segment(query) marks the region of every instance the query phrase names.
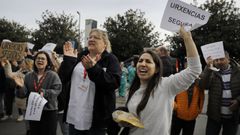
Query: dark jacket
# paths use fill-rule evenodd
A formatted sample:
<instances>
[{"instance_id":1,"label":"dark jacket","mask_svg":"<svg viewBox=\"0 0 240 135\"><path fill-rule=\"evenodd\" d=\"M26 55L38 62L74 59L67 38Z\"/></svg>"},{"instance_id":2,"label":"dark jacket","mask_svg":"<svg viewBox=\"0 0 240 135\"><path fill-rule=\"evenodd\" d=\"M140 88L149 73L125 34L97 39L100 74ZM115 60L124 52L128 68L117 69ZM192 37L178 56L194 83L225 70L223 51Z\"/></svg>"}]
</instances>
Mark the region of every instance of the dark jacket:
<instances>
[{"instance_id":1,"label":"dark jacket","mask_svg":"<svg viewBox=\"0 0 240 135\"><path fill-rule=\"evenodd\" d=\"M88 75L89 79L95 83L95 87L96 89L94 102L93 111L92 128L106 128L108 123L110 119L111 120L112 113L115 109L116 98L115 93L115 89L117 89L118 88L120 84L121 72L120 66L118 60L113 54L109 53L106 51L104 51L101 56L101 59L97 62L95 66L87 70ZM66 83L71 82L71 78L73 70L77 64L81 59L81 55L86 55L90 52L84 51L83 53L76 58L67 56L64 56L63 61L61 64L59 71L59 75L62 81L63 85ZM70 96L70 87L68 87L67 90L67 100L66 107L64 113L65 121L66 119L66 115L68 107L68 104Z\"/></svg>"},{"instance_id":2,"label":"dark jacket","mask_svg":"<svg viewBox=\"0 0 240 135\"><path fill-rule=\"evenodd\" d=\"M207 87L205 88L209 90L208 94L209 96L208 102L208 106L207 113L208 117L214 120L219 121L221 120L221 110L222 92L222 84L223 86L222 78L219 72L210 70L208 67L206 67L201 75L202 81L201 87ZM230 84L232 94L232 98L237 100L240 104L240 71L238 67L234 65L231 65L232 71L231 75ZM237 109L237 110L233 112L233 120L237 122L238 122L239 116L239 109Z\"/></svg>"},{"instance_id":3,"label":"dark jacket","mask_svg":"<svg viewBox=\"0 0 240 135\"><path fill-rule=\"evenodd\" d=\"M176 66L175 65L176 61L173 60L174 59L169 56L164 56L160 57L160 58L162 62L163 68L163 77L167 77L171 75L171 74L175 74L176 72ZM172 62L174 61L175 63Z\"/></svg>"}]
</instances>

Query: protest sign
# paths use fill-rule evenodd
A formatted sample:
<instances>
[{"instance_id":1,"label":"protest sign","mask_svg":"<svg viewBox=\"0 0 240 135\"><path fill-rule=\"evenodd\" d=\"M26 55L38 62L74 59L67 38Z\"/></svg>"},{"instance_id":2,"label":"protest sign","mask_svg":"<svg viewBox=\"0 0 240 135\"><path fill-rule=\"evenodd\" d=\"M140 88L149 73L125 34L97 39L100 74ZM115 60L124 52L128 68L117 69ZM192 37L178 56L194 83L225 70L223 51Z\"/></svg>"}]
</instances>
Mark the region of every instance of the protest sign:
<instances>
[{"instance_id":1,"label":"protest sign","mask_svg":"<svg viewBox=\"0 0 240 135\"><path fill-rule=\"evenodd\" d=\"M195 29L207 23L209 18L211 14L205 11L193 6L186 3L182 2L179 0L168 0L163 16L160 27L167 30L174 32L178 32L180 28L180 25L183 25L187 31Z\"/></svg>"},{"instance_id":2,"label":"protest sign","mask_svg":"<svg viewBox=\"0 0 240 135\"><path fill-rule=\"evenodd\" d=\"M31 43L28 42L27 45L28 49L33 49L33 48L35 45Z\"/></svg>"},{"instance_id":3,"label":"protest sign","mask_svg":"<svg viewBox=\"0 0 240 135\"><path fill-rule=\"evenodd\" d=\"M43 48L38 51L45 51L47 53L49 53L47 54L51 57L49 58L52 58L52 53L54 50L56 46L56 44L52 43L48 43L46 44L42 47Z\"/></svg>"},{"instance_id":4,"label":"protest sign","mask_svg":"<svg viewBox=\"0 0 240 135\"><path fill-rule=\"evenodd\" d=\"M53 51L55 49L56 45L57 44L52 43L48 43L46 44L42 47L43 48L39 50L43 51Z\"/></svg>"},{"instance_id":5,"label":"protest sign","mask_svg":"<svg viewBox=\"0 0 240 135\"><path fill-rule=\"evenodd\" d=\"M9 60L22 60L24 57L24 53L27 46L27 43L23 42L3 42L1 43L0 52L0 58L6 57Z\"/></svg>"},{"instance_id":6,"label":"protest sign","mask_svg":"<svg viewBox=\"0 0 240 135\"><path fill-rule=\"evenodd\" d=\"M26 120L29 120L40 121L44 105L47 103L47 100L39 94L35 92L31 92L29 96L28 101L25 117Z\"/></svg>"},{"instance_id":7,"label":"protest sign","mask_svg":"<svg viewBox=\"0 0 240 135\"><path fill-rule=\"evenodd\" d=\"M225 56L224 50L223 43L222 41L218 42L208 44L201 46L201 50L203 54L205 60L205 62L210 55L213 60L216 59L220 58L224 58Z\"/></svg>"}]
</instances>

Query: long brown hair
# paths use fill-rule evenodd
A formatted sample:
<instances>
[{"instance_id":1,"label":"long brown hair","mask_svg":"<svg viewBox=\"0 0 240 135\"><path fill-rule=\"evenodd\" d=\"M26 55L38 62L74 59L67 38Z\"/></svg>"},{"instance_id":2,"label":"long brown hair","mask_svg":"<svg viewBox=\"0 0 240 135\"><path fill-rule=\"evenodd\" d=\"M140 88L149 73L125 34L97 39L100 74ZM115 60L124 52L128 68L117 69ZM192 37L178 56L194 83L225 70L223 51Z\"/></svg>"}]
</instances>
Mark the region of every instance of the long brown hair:
<instances>
[{"instance_id":1,"label":"long brown hair","mask_svg":"<svg viewBox=\"0 0 240 135\"><path fill-rule=\"evenodd\" d=\"M140 112L144 109L148 101L151 94L151 92L153 97L154 95L154 90L158 85L161 80L162 76L162 63L158 55L154 52L150 50L147 50L142 53L141 54L139 57L140 58L142 54L147 53L151 55L156 66L156 70L160 71L158 72L156 72L149 81L149 82L141 100L137 107L137 115L140 116ZM139 89L141 84L140 85L140 80L138 76L136 75L130 87L129 91L129 95L127 100L127 104L135 92Z\"/></svg>"}]
</instances>

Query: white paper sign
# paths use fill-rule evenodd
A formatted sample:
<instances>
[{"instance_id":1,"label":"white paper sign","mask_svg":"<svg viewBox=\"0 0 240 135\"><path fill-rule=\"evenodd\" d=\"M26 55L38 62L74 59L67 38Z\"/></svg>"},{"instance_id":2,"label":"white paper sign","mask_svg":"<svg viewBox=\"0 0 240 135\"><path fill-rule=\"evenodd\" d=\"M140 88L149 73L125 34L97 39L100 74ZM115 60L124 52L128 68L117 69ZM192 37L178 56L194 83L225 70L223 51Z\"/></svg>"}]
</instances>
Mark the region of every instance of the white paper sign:
<instances>
[{"instance_id":1,"label":"white paper sign","mask_svg":"<svg viewBox=\"0 0 240 135\"><path fill-rule=\"evenodd\" d=\"M29 96L28 101L25 117L26 120L29 120L40 121L44 105L47 103L47 100L39 94L35 92L31 92Z\"/></svg>"},{"instance_id":2,"label":"white paper sign","mask_svg":"<svg viewBox=\"0 0 240 135\"><path fill-rule=\"evenodd\" d=\"M168 0L163 16L160 27L164 29L168 30L172 32L178 32L181 24L184 26L187 31L195 29L207 23L209 18L211 14L205 11L193 6L186 3L182 2L179 0Z\"/></svg>"},{"instance_id":3,"label":"white paper sign","mask_svg":"<svg viewBox=\"0 0 240 135\"><path fill-rule=\"evenodd\" d=\"M55 49L56 45L57 44L52 43L48 43L44 45L41 50L44 51L53 51Z\"/></svg>"},{"instance_id":4,"label":"white paper sign","mask_svg":"<svg viewBox=\"0 0 240 135\"><path fill-rule=\"evenodd\" d=\"M201 46L201 49L205 60L205 62L210 55L213 60L216 59L220 58L224 58L225 56L224 50L223 43L222 41L218 42L208 44Z\"/></svg>"},{"instance_id":5,"label":"white paper sign","mask_svg":"<svg viewBox=\"0 0 240 135\"><path fill-rule=\"evenodd\" d=\"M27 42L27 45L28 49L33 49L33 48L35 45L31 43Z\"/></svg>"}]
</instances>

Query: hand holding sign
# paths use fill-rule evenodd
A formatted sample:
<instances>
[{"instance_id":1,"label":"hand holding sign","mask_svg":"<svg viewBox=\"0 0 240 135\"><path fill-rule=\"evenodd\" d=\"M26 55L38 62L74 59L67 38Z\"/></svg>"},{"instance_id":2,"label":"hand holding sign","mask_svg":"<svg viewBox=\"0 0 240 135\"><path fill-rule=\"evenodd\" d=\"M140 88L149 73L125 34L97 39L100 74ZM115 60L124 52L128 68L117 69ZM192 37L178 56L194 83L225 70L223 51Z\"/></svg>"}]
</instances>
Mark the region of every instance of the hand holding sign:
<instances>
[{"instance_id":1,"label":"hand holding sign","mask_svg":"<svg viewBox=\"0 0 240 135\"><path fill-rule=\"evenodd\" d=\"M191 32L187 32L181 24L181 26L179 32L181 37L184 39L188 38L192 38Z\"/></svg>"},{"instance_id":2,"label":"hand holding sign","mask_svg":"<svg viewBox=\"0 0 240 135\"><path fill-rule=\"evenodd\" d=\"M28 98L28 102L26 112L25 119L27 120L31 120L40 121L44 105L47 103L47 100L43 97L39 95L39 94L35 92L31 92Z\"/></svg>"},{"instance_id":3,"label":"hand holding sign","mask_svg":"<svg viewBox=\"0 0 240 135\"><path fill-rule=\"evenodd\" d=\"M213 60L216 59L220 58L224 58L225 56L224 50L223 43L222 41L218 42L208 44L201 46L201 48L205 61L207 61L207 59L210 55Z\"/></svg>"}]
</instances>

